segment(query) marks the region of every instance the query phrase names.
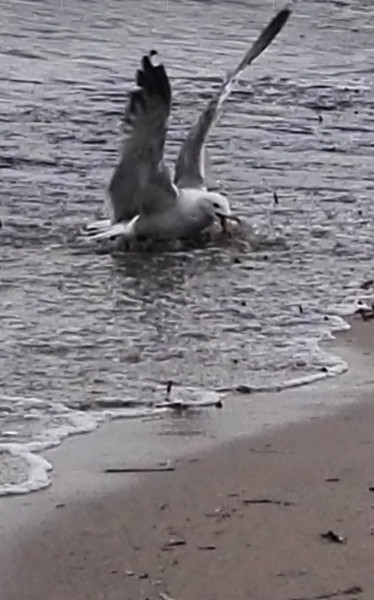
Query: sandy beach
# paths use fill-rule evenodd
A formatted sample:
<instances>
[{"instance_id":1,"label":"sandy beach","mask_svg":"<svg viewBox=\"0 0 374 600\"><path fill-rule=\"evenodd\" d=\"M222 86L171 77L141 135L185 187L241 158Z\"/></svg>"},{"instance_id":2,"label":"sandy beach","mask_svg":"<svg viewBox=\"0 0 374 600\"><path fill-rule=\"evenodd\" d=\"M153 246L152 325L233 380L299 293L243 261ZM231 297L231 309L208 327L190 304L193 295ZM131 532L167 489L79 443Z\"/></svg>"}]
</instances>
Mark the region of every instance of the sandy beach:
<instances>
[{"instance_id":1,"label":"sandy beach","mask_svg":"<svg viewBox=\"0 0 374 600\"><path fill-rule=\"evenodd\" d=\"M174 470L149 474L138 480L133 475L107 474L99 480L87 474L87 487L77 485L82 472L70 470L70 496L63 495L61 481L69 477L60 466L73 458L75 444L89 444L89 436L57 451L56 482L49 490L21 498L5 498L0 505L2 540L0 555L0 600L143 600L147 599L204 600L250 599L257 600L313 600L329 598L371 600L374 586L374 483L373 450L374 411L370 378L364 382L346 385L345 391L356 403L329 415L306 413L304 421L269 430L260 436L238 438L208 451L191 448L187 456L180 455L173 463ZM372 324L356 320L352 330L343 336L346 350L357 358L357 365L372 361ZM348 377L334 378L334 386L341 391ZM324 388L318 384L313 386L317 397ZM108 465L109 455L104 455L102 463ZM125 477L132 485L124 485Z\"/></svg>"}]
</instances>

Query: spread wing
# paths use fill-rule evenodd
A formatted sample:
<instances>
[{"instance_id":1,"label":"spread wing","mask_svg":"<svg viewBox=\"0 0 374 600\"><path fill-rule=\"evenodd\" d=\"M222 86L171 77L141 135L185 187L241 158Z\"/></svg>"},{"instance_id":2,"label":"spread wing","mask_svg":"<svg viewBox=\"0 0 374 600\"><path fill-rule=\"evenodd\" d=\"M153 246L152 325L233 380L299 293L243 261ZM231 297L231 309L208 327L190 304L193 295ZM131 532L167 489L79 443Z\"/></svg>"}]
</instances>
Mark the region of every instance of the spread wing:
<instances>
[{"instance_id":1,"label":"spread wing","mask_svg":"<svg viewBox=\"0 0 374 600\"><path fill-rule=\"evenodd\" d=\"M182 144L176 165L174 181L178 187L206 188L205 157L204 144L212 126L217 119L221 107L230 94L234 85L241 74L269 45L284 26L290 15L291 11L287 7L280 10L263 31L245 55L236 69L225 78L217 94L211 99Z\"/></svg>"},{"instance_id":2,"label":"spread wing","mask_svg":"<svg viewBox=\"0 0 374 600\"><path fill-rule=\"evenodd\" d=\"M158 53L151 51L150 55L142 57L142 68L137 71L136 80L138 88L131 92L124 116L124 140L120 160L115 170L109 185L109 208L111 215L111 222L128 221L141 212L149 213L166 210L175 200L177 193L163 160L163 154L171 105L171 89L168 77L163 66L153 64L153 57Z\"/></svg>"}]
</instances>

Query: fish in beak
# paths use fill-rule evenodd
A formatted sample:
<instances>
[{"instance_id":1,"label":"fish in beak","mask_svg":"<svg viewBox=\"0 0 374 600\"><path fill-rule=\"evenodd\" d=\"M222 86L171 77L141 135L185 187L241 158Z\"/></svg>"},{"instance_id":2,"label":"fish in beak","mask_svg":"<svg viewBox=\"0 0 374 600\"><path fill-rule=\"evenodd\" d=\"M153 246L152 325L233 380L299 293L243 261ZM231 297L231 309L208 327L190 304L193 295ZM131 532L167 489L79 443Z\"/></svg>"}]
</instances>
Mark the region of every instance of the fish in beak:
<instances>
[{"instance_id":1,"label":"fish in beak","mask_svg":"<svg viewBox=\"0 0 374 600\"><path fill-rule=\"evenodd\" d=\"M240 218L234 215L229 214L227 215L218 215L219 220L221 225L222 233L227 234L231 234L231 229L228 225L228 221L233 221L239 224L240 226L241 222Z\"/></svg>"},{"instance_id":2,"label":"fish in beak","mask_svg":"<svg viewBox=\"0 0 374 600\"><path fill-rule=\"evenodd\" d=\"M207 194L209 200L211 201L215 217L219 220L223 233L231 233L227 222L230 220L235 222L240 223L240 219L237 217L231 214L231 211L228 199L224 195L215 192L211 192Z\"/></svg>"}]
</instances>

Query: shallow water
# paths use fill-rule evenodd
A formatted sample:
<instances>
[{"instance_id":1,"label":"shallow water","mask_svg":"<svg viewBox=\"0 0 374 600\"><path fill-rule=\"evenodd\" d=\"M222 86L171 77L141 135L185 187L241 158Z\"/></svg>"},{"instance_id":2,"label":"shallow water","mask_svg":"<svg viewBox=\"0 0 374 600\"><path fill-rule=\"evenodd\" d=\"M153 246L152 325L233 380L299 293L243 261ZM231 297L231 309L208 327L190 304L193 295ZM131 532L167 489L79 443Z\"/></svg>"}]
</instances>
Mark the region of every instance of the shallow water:
<instances>
[{"instance_id":1,"label":"shallow water","mask_svg":"<svg viewBox=\"0 0 374 600\"><path fill-rule=\"evenodd\" d=\"M220 76L239 61L249 43L273 13L273 2L148 0L27 1L0 0L1 18L0 124L1 218L0 441L16 454L54 444L74 431L93 429L98 421L117 411L119 401L136 403L123 413L131 417L139 407L163 398L164 382L171 378L181 385L180 396L243 385L253 388L276 387L290 380L325 374L326 368L344 368L338 359L321 351L317 343L342 323L334 314L346 314L353 308L359 284L373 276L373 83L372 79L374 12L371 1L299 1L291 20L269 50L249 69L231 98L211 138L211 153L216 173L235 210L246 217L254 228L252 247L242 238L195 248L111 257L80 237L80 226L101 214L105 189L117 156L121 113L141 54L157 47L172 79L174 100L167 156L172 161L186 129L219 81ZM275 205L272 192L276 191L280 202Z\"/></svg>"}]
</instances>

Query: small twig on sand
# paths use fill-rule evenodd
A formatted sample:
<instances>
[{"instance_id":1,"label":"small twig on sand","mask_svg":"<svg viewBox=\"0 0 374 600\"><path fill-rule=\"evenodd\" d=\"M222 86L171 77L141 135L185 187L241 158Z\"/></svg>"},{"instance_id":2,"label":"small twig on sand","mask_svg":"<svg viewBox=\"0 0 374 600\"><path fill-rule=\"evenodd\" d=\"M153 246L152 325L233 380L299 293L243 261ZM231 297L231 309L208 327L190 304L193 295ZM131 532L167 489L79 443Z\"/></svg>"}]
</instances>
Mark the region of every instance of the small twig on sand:
<instances>
[{"instance_id":1,"label":"small twig on sand","mask_svg":"<svg viewBox=\"0 0 374 600\"><path fill-rule=\"evenodd\" d=\"M177 547L186 545L186 541L184 539L180 538L181 539L172 539L162 546L162 549L163 551L172 549Z\"/></svg>"},{"instance_id":2,"label":"small twig on sand","mask_svg":"<svg viewBox=\"0 0 374 600\"><path fill-rule=\"evenodd\" d=\"M342 590L338 590L334 592L321 594L315 596L291 598L290 600L328 600L334 598L340 597L340 598L344 595L348 596L352 595L356 596L362 593L364 589L360 586L354 586Z\"/></svg>"},{"instance_id":3,"label":"small twig on sand","mask_svg":"<svg viewBox=\"0 0 374 600\"><path fill-rule=\"evenodd\" d=\"M162 600L175 600L166 594L162 592L159 592L159 596L161 599Z\"/></svg>"},{"instance_id":4,"label":"small twig on sand","mask_svg":"<svg viewBox=\"0 0 374 600\"><path fill-rule=\"evenodd\" d=\"M342 536L336 533L332 530L328 531L320 534L320 537L329 541L333 543L342 544L346 543L347 540Z\"/></svg>"},{"instance_id":5,"label":"small twig on sand","mask_svg":"<svg viewBox=\"0 0 374 600\"><path fill-rule=\"evenodd\" d=\"M270 498L262 498L258 499L244 499L243 502L245 504L271 504L285 506L293 506L294 504L293 502L287 501L278 500Z\"/></svg>"},{"instance_id":6,"label":"small twig on sand","mask_svg":"<svg viewBox=\"0 0 374 600\"><path fill-rule=\"evenodd\" d=\"M175 467L169 466L163 467L138 467L120 468L122 467L116 468L108 468L103 471L106 473L142 473L165 472L170 472L175 471Z\"/></svg>"}]
</instances>

